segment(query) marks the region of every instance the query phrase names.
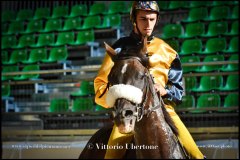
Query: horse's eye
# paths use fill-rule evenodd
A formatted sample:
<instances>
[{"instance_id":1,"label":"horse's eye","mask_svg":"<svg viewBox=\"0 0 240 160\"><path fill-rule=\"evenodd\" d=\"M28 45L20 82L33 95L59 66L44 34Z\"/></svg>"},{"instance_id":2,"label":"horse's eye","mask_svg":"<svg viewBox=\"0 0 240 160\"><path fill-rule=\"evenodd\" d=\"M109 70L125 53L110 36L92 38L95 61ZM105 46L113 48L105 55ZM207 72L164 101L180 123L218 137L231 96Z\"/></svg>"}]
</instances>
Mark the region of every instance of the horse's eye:
<instances>
[{"instance_id":1,"label":"horse's eye","mask_svg":"<svg viewBox=\"0 0 240 160\"><path fill-rule=\"evenodd\" d=\"M139 73L137 78L139 79L143 79L145 75L145 74L140 73L140 75Z\"/></svg>"}]
</instances>

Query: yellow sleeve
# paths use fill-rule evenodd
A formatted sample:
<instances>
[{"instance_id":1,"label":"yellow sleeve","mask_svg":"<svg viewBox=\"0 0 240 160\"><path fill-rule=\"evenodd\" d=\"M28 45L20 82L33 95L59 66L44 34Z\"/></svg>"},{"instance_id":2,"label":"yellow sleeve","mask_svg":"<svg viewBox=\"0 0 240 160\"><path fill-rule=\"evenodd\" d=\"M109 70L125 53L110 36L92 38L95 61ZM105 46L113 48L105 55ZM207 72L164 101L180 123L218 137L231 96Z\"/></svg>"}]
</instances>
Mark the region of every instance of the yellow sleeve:
<instances>
[{"instance_id":1,"label":"yellow sleeve","mask_svg":"<svg viewBox=\"0 0 240 160\"><path fill-rule=\"evenodd\" d=\"M105 56L102 64L95 79L94 80L95 99L95 102L99 105L103 106L104 108L108 108L110 107L106 105L106 101L105 101L107 91L100 99L99 97L104 91L107 86L108 80L108 76L114 63L113 62L108 54L105 55Z\"/></svg>"},{"instance_id":2,"label":"yellow sleeve","mask_svg":"<svg viewBox=\"0 0 240 160\"><path fill-rule=\"evenodd\" d=\"M155 38L153 42L148 46L149 59L149 63L150 67L149 69L151 74L153 75L155 83L161 84L161 85L165 87L168 81L168 75L171 65L171 64L176 57L176 51L172 49L169 45L162 40L157 38Z\"/></svg>"}]
</instances>

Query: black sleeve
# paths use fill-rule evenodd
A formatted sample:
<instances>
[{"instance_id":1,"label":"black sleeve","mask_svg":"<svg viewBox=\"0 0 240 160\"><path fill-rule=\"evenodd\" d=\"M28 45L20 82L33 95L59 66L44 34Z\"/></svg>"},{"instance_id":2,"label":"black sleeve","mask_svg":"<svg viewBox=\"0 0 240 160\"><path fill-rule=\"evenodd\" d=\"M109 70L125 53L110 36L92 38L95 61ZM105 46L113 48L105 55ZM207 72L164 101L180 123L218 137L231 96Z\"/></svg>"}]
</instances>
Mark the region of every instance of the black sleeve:
<instances>
[{"instance_id":1,"label":"black sleeve","mask_svg":"<svg viewBox=\"0 0 240 160\"><path fill-rule=\"evenodd\" d=\"M166 101L170 101L172 102L176 104L174 105L180 104L182 101L183 92L182 79L182 74L183 74L180 60L178 54L177 56L172 63L168 74L168 80L165 90L166 88L167 94L162 98L165 99Z\"/></svg>"}]
</instances>

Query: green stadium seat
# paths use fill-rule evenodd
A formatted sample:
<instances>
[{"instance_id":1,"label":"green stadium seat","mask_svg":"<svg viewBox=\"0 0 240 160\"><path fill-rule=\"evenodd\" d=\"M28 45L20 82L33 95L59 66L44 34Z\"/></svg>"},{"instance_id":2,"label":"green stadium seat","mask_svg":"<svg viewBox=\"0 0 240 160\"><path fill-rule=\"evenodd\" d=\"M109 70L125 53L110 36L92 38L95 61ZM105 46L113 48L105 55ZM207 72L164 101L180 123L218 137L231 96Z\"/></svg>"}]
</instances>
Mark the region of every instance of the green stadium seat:
<instances>
[{"instance_id":1,"label":"green stadium seat","mask_svg":"<svg viewBox=\"0 0 240 160\"><path fill-rule=\"evenodd\" d=\"M50 18L63 18L68 16L69 15L68 10L69 10L68 6L55 6L53 9L52 14Z\"/></svg>"},{"instance_id":2,"label":"green stadium seat","mask_svg":"<svg viewBox=\"0 0 240 160\"><path fill-rule=\"evenodd\" d=\"M19 72L17 71L19 71L19 67L16 65L13 65L9 66L3 66L2 69L2 73ZM11 80L12 80L15 75L9 75L7 76L3 75L1 76L2 80L2 81Z\"/></svg>"},{"instance_id":3,"label":"green stadium seat","mask_svg":"<svg viewBox=\"0 0 240 160\"><path fill-rule=\"evenodd\" d=\"M3 64L4 64L8 62L9 60L9 56L8 51L1 50L1 55L2 61L1 59L2 63Z\"/></svg>"},{"instance_id":4,"label":"green stadium seat","mask_svg":"<svg viewBox=\"0 0 240 160\"><path fill-rule=\"evenodd\" d=\"M235 20L239 19L239 6L234 6L234 7L230 15L227 19L230 20Z\"/></svg>"},{"instance_id":5,"label":"green stadium seat","mask_svg":"<svg viewBox=\"0 0 240 160\"><path fill-rule=\"evenodd\" d=\"M206 72L217 71L221 68L222 68L223 65L221 63L217 65L211 65L203 64L200 68L195 70L197 72ZM222 55L206 55L203 60L204 63L213 62L223 62L224 60L224 56Z\"/></svg>"},{"instance_id":6,"label":"green stadium seat","mask_svg":"<svg viewBox=\"0 0 240 160\"><path fill-rule=\"evenodd\" d=\"M183 30L182 25L180 24L166 24L163 28L163 33L161 37L162 37L162 39L176 38L180 37L181 34L182 36Z\"/></svg>"},{"instance_id":7,"label":"green stadium seat","mask_svg":"<svg viewBox=\"0 0 240 160\"><path fill-rule=\"evenodd\" d=\"M204 94L201 94L197 99L197 103L196 108L197 110L188 111L191 113L205 113L207 112L207 108L214 107L220 107L221 103L221 99L219 95L214 93L208 93Z\"/></svg>"},{"instance_id":8,"label":"green stadium seat","mask_svg":"<svg viewBox=\"0 0 240 160\"><path fill-rule=\"evenodd\" d=\"M4 97L9 97L10 95L11 89L9 84L4 84L0 85L2 86L1 96Z\"/></svg>"},{"instance_id":9,"label":"green stadium seat","mask_svg":"<svg viewBox=\"0 0 240 160\"><path fill-rule=\"evenodd\" d=\"M36 43L35 40L35 34L29 34L27 35L22 35L19 39L18 45L16 46L13 47L15 48L24 48L29 47L35 44Z\"/></svg>"},{"instance_id":10,"label":"green stadium seat","mask_svg":"<svg viewBox=\"0 0 240 160\"><path fill-rule=\"evenodd\" d=\"M72 17L87 16L88 15L87 6L88 5L82 4L79 4L72 6L71 9L69 16L66 17L70 18Z\"/></svg>"},{"instance_id":11,"label":"green stadium seat","mask_svg":"<svg viewBox=\"0 0 240 160\"><path fill-rule=\"evenodd\" d=\"M170 1L168 8L168 10L177 10L183 8L184 8L185 4L186 6L186 1Z\"/></svg>"},{"instance_id":12,"label":"green stadium seat","mask_svg":"<svg viewBox=\"0 0 240 160\"><path fill-rule=\"evenodd\" d=\"M94 107L93 102L93 98L91 97L86 97L82 98L76 98L73 100L73 104L72 111L74 112L89 111L93 111Z\"/></svg>"},{"instance_id":13,"label":"green stadium seat","mask_svg":"<svg viewBox=\"0 0 240 160\"><path fill-rule=\"evenodd\" d=\"M18 34L25 31L25 26L24 21L14 21L9 24L9 28L7 34Z\"/></svg>"},{"instance_id":14,"label":"green stadium seat","mask_svg":"<svg viewBox=\"0 0 240 160\"><path fill-rule=\"evenodd\" d=\"M204 55L211 54L216 54L217 52L221 52L225 50L226 50L227 42L226 43L226 38L222 37L223 38L209 38L206 43L205 48L204 47L203 51L197 52L197 54L206 54Z\"/></svg>"},{"instance_id":15,"label":"green stadium seat","mask_svg":"<svg viewBox=\"0 0 240 160\"><path fill-rule=\"evenodd\" d=\"M178 37L181 38L193 38L198 36L202 36L200 35L204 34L205 30L205 24L200 22L194 23L195 22L187 24L186 23L186 28L183 34Z\"/></svg>"},{"instance_id":16,"label":"green stadium seat","mask_svg":"<svg viewBox=\"0 0 240 160\"><path fill-rule=\"evenodd\" d=\"M79 17L72 17L74 18L69 18L65 19L64 24L62 31L66 31L75 30L79 28L81 28L82 24L80 23L82 23L82 19Z\"/></svg>"},{"instance_id":17,"label":"green stadium seat","mask_svg":"<svg viewBox=\"0 0 240 160\"><path fill-rule=\"evenodd\" d=\"M122 10L126 8L125 3L124 1L111 1L109 7L108 8L108 12L105 14L117 14L122 12Z\"/></svg>"},{"instance_id":18,"label":"green stadium seat","mask_svg":"<svg viewBox=\"0 0 240 160\"><path fill-rule=\"evenodd\" d=\"M208 17L203 20L205 21L216 21L226 19L228 17L229 17L230 13L230 9L229 6L214 6L216 7L212 7L210 10L210 12Z\"/></svg>"},{"instance_id":19,"label":"green stadium seat","mask_svg":"<svg viewBox=\"0 0 240 160\"><path fill-rule=\"evenodd\" d=\"M41 60L41 62L46 63L51 63L59 61L63 61L67 60L68 56L68 51L66 47L58 47L54 48L51 48L48 59L45 59Z\"/></svg>"},{"instance_id":20,"label":"green stadium seat","mask_svg":"<svg viewBox=\"0 0 240 160\"><path fill-rule=\"evenodd\" d=\"M228 74L227 79L225 84L218 87L218 90L223 91L234 91L239 89L239 76L238 74L236 75L229 75Z\"/></svg>"},{"instance_id":21,"label":"green stadium seat","mask_svg":"<svg viewBox=\"0 0 240 160\"><path fill-rule=\"evenodd\" d=\"M74 43L74 39L75 35L74 37L74 32L70 32L72 31L68 32L59 32L57 36L57 39L55 44L52 44L52 46L60 46L67 45L71 43Z\"/></svg>"},{"instance_id":22,"label":"green stadium seat","mask_svg":"<svg viewBox=\"0 0 240 160\"><path fill-rule=\"evenodd\" d=\"M180 41L172 39L168 39L164 41L171 46L176 52L179 52L180 49L179 42Z\"/></svg>"},{"instance_id":23,"label":"green stadium seat","mask_svg":"<svg viewBox=\"0 0 240 160\"><path fill-rule=\"evenodd\" d=\"M221 69L220 67L220 71L226 72L237 71L239 70L239 65L237 64L225 64L227 65L223 65ZM232 55L231 55L228 61L231 61L229 62L233 61L237 61L238 63L239 59L239 55L238 54L234 54Z\"/></svg>"},{"instance_id":24,"label":"green stadium seat","mask_svg":"<svg viewBox=\"0 0 240 160\"><path fill-rule=\"evenodd\" d=\"M27 9L21 9L23 10L19 10L17 14L16 19L18 21L30 20L33 19L33 13L34 15L33 10Z\"/></svg>"},{"instance_id":25,"label":"green stadium seat","mask_svg":"<svg viewBox=\"0 0 240 160\"><path fill-rule=\"evenodd\" d=\"M225 6L226 4L226 6L232 3L229 2L231 1L213 1L211 6Z\"/></svg>"},{"instance_id":26,"label":"green stadium seat","mask_svg":"<svg viewBox=\"0 0 240 160\"><path fill-rule=\"evenodd\" d=\"M91 5L89 11L88 16L92 16L96 15L105 14L107 9L105 5L105 3L99 2L97 3L95 3Z\"/></svg>"},{"instance_id":27,"label":"green stadium seat","mask_svg":"<svg viewBox=\"0 0 240 160\"><path fill-rule=\"evenodd\" d=\"M205 92L213 90L219 89L219 87L223 85L223 76L221 75L212 75L210 76L202 76L200 79L200 84L196 87L192 88L192 91L195 92Z\"/></svg>"},{"instance_id":28,"label":"green stadium seat","mask_svg":"<svg viewBox=\"0 0 240 160\"><path fill-rule=\"evenodd\" d=\"M239 28L239 21L234 21L231 25L231 30L223 35L226 36L234 36L239 34L239 30L238 32Z\"/></svg>"},{"instance_id":29,"label":"green stadium seat","mask_svg":"<svg viewBox=\"0 0 240 160\"><path fill-rule=\"evenodd\" d=\"M101 29L104 28L110 28L108 27L113 28L117 27L116 28L121 26L121 16L118 14L112 14L110 15L104 15L103 18L103 23L100 25L95 26L95 28Z\"/></svg>"},{"instance_id":30,"label":"green stadium seat","mask_svg":"<svg viewBox=\"0 0 240 160\"><path fill-rule=\"evenodd\" d=\"M182 97L182 103L176 107L179 109L194 108L195 106L195 99L193 95L186 95Z\"/></svg>"},{"instance_id":31,"label":"green stadium seat","mask_svg":"<svg viewBox=\"0 0 240 160\"><path fill-rule=\"evenodd\" d=\"M1 49L5 49L15 47L17 44L17 39L15 35L11 35L9 36L2 36L1 41L2 39L1 44Z\"/></svg>"},{"instance_id":32,"label":"green stadium seat","mask_svg":"<svg viewBox=\"0 0 240 160\"><path fill-rule=\"evenodd\" d=\"M200 68L200 66L191 66L195 63L199 63L200 61L200 57L198 56L185 56L181 58L183 73L185 73L194 72ZM192 64L189 66L184 66L187 64Z\"/></svg>"},{"instance_id":33,"label":"green stadium seat","mask_svg":"<svg viewBox=\"0 0 240 160\"><path fill-rule=\"evenodd\" d=\"M49 111L52 112L67 112L69 109L69 103L68 99L62 98L53 98L55 99L51 99L50 104L50 106Z\"/></svg>"},{"instance_id":34,"label":"green stadium seat","mask_svg":"<svg viewBox=\"0 0 240 160\"><path fill-rule=\"evenodd\" d=\"M239 94L237 93L229 93L225 98L223 103L223 107L219 107L221 108L217 111L220 112L231 112L235 110L230 108L233 107L239 107Z\"/></svg>"},{"instance_id":35,"label":"green stadium seat","mask_svg":"<svg viewBox=\"0 0 240 160\"><path fill-rule=\"evenodd\" d=\"M191 89L197 86L197 77L190 76L188 77L184 77L185 90L188 94L189 93L193 90Z\"/></svg>"},{"instance_id":36,"label":"green stadium seat","mask_svg":"<svg viewBox=\"0 0 240 160\"><path fill-rule=\"evenodd\" d=\"M225 50L222 51L225 53L237 53L239 50L239 45L238 47L239 41L239 37L235 37L231 38L231 39L229 43L228 48Z\"/></svg>"},{"instance_id":37,"label":"green stadium seat","mask_svg":"<svg viewBox=\"0 0 240 160\"><path fill-rule=\"evenodd\" d=\"M95 16L89 16L84 19L82 27L78 28L79 29L85 30L86 29L91 29L95 27L96 26L101 25L101 17L97 15Z\"/></svg>"},{"instance_id":38,"label":"green stadium seat","mask_svg":"<svg viewBox=\"0 0 240 160\"><path fill-rule=\"evenodd\" d=\"M9 26L8 22L2 22L1 27L1 31L2 35L7 35L8 33L7 34Z\"/></svg>"},{"instance_id":39,"label":"green stadium seat","mask_svg":"<svg viewBox=\"0 0 240 160\"><path fill-rule=\"evenodd\" d=\"M180 56L187 55L196 54L202 50L202 43L201 39L187 39L183 41L180 52L179 53Z\"/></svg>"},{"instance_id":40,"label":"green stadium seat","mask_svg":"<svg viewBox=\"0 0 240 160\"><path fill-rule=\"evenodd\" d=\"M212 21L214 22L210 22L208 26L208 29L206 34L202 34L201 37L209 37L220 36L227 33L228 31L228 25L227 21Z\"/></svg>"},{"instance_id":41,"label":"green stadium seat","mask_svg":"<svg viewBox=\"0 0 240 160\"><path fill-rule=\"evenodd\" d=\"M22 34L26 34L30 33L39 32L42 30L43 30L43 21L41 20L32 20L28 22L26 30L22 32Z\"/></svg>"},{"instance_id":42,"label":"green stadium seat","mask_svg":"<svg viewBox=\"0 0 240 160\"><path fill-rule=\"evenodd\" d=\"M160 10L165 11L167 11L169 6L170 1L157 1L158 5Z\"/></svg>"},{"instance_id":43,"label":"green stadium seat","mask_svg":"<svg viewBox=\"0 0 240 160\"><path fill-rule=\"evenodd\" d=\"M129 14L132 6L133 1L125 1L125 7L126 8L122 9L121 13L124 14Z\"/></svg>"},{"instance_id":44,"label":"green stadium seat","mask_svg":"<svg viewBox=\"0 0 240 160\"><path fill-rule=\"evenodd\" d=\"M28 56L27 51L26 49L21 49L23 50L13 50L10 57L9 61L4 63L4 64L11 65L19 63L25 60L27 60Z\"/></svg>"},{"instance_id":45,"label":"green stadium seat","mask_svg":"<svg viewBox=\"0 0 240 160\"><path fill-rule=\"evenodd\" d=\"M185 4L184 8L193 8L202 7L206 7L211 6L212 2L210 1L189 1L189 2Z\"/></svg>"},{"instance_id":46,"label":"green stadium seat","mask_svg":"<svg viewBox=\"0 0 240 160\"><path fill-rule=\"evenodd\" d=\"M40 33L39 35L38 33L37 43L30 46L33 47L39 47L52 46L55 42L55 34L53 33Z\"/></svg>"},{"instance_id":47,"label":"green stadium seat","mask_svg":"<svg viewBox=\"0 0 240 160\"><path fill-rule=\"evenodd\" d=\"M37 48L35 49L31 49L28 60L24 61L22 61L22 63L27 64L31 64L40 62L42 60L47 59L47 49L45 48Z\"/></svg>"},{"instance_id":48,"label":"green stadium seat","mask_svg":"<svg viewBox=\"0 0 240 160\"><path fill-rule=\"evenodd\" d=\"M94 89L93 82L87 81L83 80L85 81L82 81L80 85L80 89L76 92L71 93L70 95L73 96L88 96L94 94L95 94Z\"/></svg>"},{"instance_id":49,"label":"green stadium seat","mask_svg":"<svg viewBox=\"0 0 240 160\"><path fill-rule=\"evenodd\" d=\"M200 7L198 8L191 8L189 12L187 17L186 18L181 20L181 22L189 23L203 20L207 18L208 16L208 11L207 7Z\"/></svg>"},{"instance_id":50,"label":"green stadium seat","mask_svg":"<svg viewBox=\"0 0 240 160\"><path fill-rule=\"evenodd\" d=\"M4 10L6 11L2 11L1 20L1 22L7 22L14 21L16 18L16 12L12 10Z\"/></svg>"},{"instance_id":51,"label":"green stadium seat","mask_svg":"<svg viewBox=\"0 0 240 160\"><path fill-rule=\"evenodd\" d=\"M79 31L77 34L77 38L75 42L73 43L68 43L71 45L84 45L88 43L89 42L94 42L95 39L94 32L93 30L82 30L84 31Z\"/></svg>"},{"instance_id":52,"label":"green stadium seat","mask_svg":"<svg viewBox=\"0 0 240 160\"><path fill-rule=\"evenodd\" d=\"M48 32L61 31L62 29L62 21L59 17L59 19L50 19L46 21L46 24L44 30L40 31L43 32Z\"/></svg>"},{"instance_id":53,"label":"green stadium seat","mask_svg":"<svg viewBox=\"0 0 240 160\"><path fill-rule=\"evenodd\" d=\"M47 19L51 17L51 13L50 8L46 8L45 7L41 8L37 8L35 11L33 18L34 20Z\"/></svg>"},{"instance_id":54,"label":"green stadium seat","mask_svg":"<svg viewBox=\"0 0 240 160\"><path fill-rule=\"evenodd\" d=\"M13 77L13 79L18 81L21 80L37 79L39 76L39 74L24 74L24 72L39 71L40 69L40 68L38 64L34 64L32 65L28 65L24 66L22 70L21 69L22 74L18 76Z\"/></svg>"}]
</instances>

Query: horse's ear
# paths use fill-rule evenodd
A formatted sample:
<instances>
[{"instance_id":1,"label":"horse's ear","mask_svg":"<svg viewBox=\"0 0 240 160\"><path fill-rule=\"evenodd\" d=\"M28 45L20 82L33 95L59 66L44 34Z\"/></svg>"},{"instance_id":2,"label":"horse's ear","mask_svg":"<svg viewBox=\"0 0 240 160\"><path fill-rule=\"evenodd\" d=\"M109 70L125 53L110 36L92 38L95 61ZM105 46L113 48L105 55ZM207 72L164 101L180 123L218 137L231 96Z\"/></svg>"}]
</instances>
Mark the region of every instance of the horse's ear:
<instances>
[{"instance_id":1,"label":"horse's ear","mask_svg":"<svg viewBox=\"0 0 240 160\"><path fill-rule=\"evenodd\" d=\"M143 40L143 44L142 53L145 54L147 53L147 36L145 36Z\"/></svg>"},{"instance_id":2,"label":"horse's ear","mask_svg":"<svg viewBox=\"0 0 240 160\"><path fill-rule=\"evenodd\" d=\"M149 60L146 54L147 54L147 37L146 35L142 41L142 45L143 45L140 53L141 53L140 57L143 63L142 63L145 67L148 66L149 66Z\"/></svg>"},{"instance_id":3,"label":"horse's ear","mask_svg":"<svg viewBox=\"0 0 240 160\"><path fill-rule=\"evenodd\" d=\"M114 59L114 58L117 54L115 50L105 42L104 41L106 51L109 56L113 59Z\"/></svg>"}]
</instances>

